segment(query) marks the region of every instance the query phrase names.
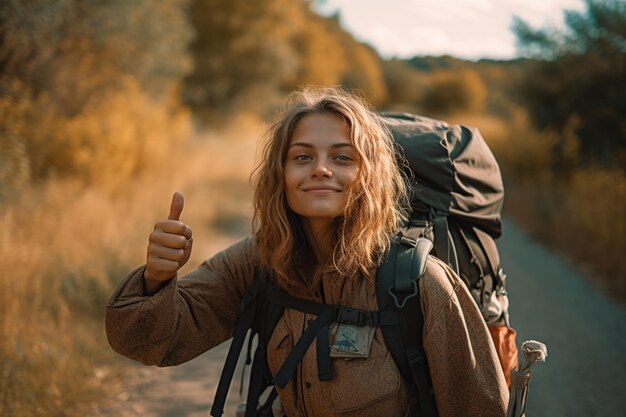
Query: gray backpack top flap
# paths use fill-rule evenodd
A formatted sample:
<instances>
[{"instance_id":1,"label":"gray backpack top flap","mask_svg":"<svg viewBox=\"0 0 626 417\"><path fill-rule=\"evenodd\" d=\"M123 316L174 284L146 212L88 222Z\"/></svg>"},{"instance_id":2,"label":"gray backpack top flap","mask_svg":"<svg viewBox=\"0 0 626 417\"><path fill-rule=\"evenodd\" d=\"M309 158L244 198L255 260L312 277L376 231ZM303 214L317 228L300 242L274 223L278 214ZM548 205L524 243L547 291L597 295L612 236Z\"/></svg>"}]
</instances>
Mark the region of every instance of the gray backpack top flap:
<instances>
[{"instance_id":1,"label":"gray backpack top flap","mask_svg":"<svg viewBox=\"0 0 626 417\"><path fill-rule=\"evenodd\" d=\"M430 207L440 212L463 218L487 232L494 238L500 237L501 231L501 222L500 215L503 203L504 192L500 170L494 156L477 129L458 125L451 126L446 122L406 113L384 113L383 119L405 157L412 172L412 196L411 203L414 211L428 213Z\"/></svg>"}]
</instances>

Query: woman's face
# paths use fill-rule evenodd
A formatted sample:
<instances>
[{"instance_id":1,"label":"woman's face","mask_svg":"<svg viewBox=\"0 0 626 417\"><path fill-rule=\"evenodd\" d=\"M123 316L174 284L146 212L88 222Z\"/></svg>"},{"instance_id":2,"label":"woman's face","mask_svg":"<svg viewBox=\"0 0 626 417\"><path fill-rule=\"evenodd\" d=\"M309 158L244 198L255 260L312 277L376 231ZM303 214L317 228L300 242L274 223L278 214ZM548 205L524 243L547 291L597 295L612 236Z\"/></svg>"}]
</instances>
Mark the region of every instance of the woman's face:
<instances>
[{"instance_id":1,"label":"woman's face","mask_svg":"<svg viewBox=\"0 0 626 417\"><path fill-rule=\"evenodd\" d=\"M290 208L309 222L326 224L343 213L347 200L347 190L356 180L359 170L359 157L350 140L348 126L342 118L332 113L315 113L304 116L297 124L288 146L284 172L286 196Z\"/></svg>"}]
</instances>

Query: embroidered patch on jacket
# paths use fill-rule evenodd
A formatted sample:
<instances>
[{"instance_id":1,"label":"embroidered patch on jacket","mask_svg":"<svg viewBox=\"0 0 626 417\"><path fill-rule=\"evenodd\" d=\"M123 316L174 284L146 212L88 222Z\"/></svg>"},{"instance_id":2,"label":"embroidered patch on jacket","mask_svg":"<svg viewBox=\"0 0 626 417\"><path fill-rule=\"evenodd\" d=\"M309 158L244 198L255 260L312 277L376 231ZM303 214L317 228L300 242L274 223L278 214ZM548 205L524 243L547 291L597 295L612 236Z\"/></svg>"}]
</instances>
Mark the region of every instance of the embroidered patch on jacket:
<instances>
[{"instance_id":1,"label":"embroidered patch on jacket","mask_svg":"<svg viewBox=\"0 0 626 417\"><path fill-rule=\"evenodd\" d=\"M329 336L330 342L330 357L368 357L374 335L375 327L371 326L358 326L350 324L337 323L333 323L330 328L330 332Z\"/></svg>"}]
</instances>

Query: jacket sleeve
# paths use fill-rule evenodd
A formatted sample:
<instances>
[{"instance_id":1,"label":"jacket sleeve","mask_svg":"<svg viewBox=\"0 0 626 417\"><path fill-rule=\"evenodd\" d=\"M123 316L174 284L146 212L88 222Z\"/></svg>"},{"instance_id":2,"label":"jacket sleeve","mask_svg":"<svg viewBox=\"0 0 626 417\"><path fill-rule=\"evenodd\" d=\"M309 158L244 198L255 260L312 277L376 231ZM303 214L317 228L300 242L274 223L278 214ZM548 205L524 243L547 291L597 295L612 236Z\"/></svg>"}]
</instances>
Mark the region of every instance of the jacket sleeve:
<instances>
[{"instance_id":1,"label":"jacket sleeve","mask_svg":"<svg viewBox=\"0 0 626 417\"><path fill-rule=\"evenodd\" d=\"M248 237L202 263L198 269L180 278L175 278L152 296L144 295L143 266L136 269L127 275L114 291L106 307L105 316L105 327L108 341L112 348L120 354L148 365L167 366L176 365L190 360L231 337L236 323L241 298L253 277L255 265L252 238Z\"/></svg>"},{"instance_id":2,"label":"jacket sleeve","mask_svg":"<svg viewBox=\"0 0 626 417\"><path fill-rule=\"evenodd\" d=\"M448 266L431 256L425 273L420 280L421 300L425 323L424 330L424 346L429 365L435 396L440 417L466 416L471 417L505 417L508 398L508 391L501 367L487 328L478 308L464 284Z\"/></svg>"}]
</instances>

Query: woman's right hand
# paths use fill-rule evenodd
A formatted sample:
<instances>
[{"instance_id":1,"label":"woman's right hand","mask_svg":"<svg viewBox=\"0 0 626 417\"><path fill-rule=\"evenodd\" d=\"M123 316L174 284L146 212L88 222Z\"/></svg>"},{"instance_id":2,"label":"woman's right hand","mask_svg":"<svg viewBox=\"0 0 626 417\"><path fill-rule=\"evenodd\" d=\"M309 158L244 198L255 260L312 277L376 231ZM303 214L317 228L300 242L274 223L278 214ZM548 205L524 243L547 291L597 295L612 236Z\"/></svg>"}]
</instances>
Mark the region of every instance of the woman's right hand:
<instances>
[{"instance_id":1,"label":"woman's right hand","mask_svg":"<svg viewBox=\"0 0 626 417\"><path fill-rule=\"evenodd\" d=\"M179 269L189 260L193 244L192 231L187 225L180 221L180 217L184 204L184 197L179 191L173 194L169 215L167 220L158 221L155 225L153 231L150 235L147 250L147 256L146 269L144 273L145 287L147 293L151 295L155 293L162 287L163 283L174 277Z\"/></svg>"}]
</instances>

